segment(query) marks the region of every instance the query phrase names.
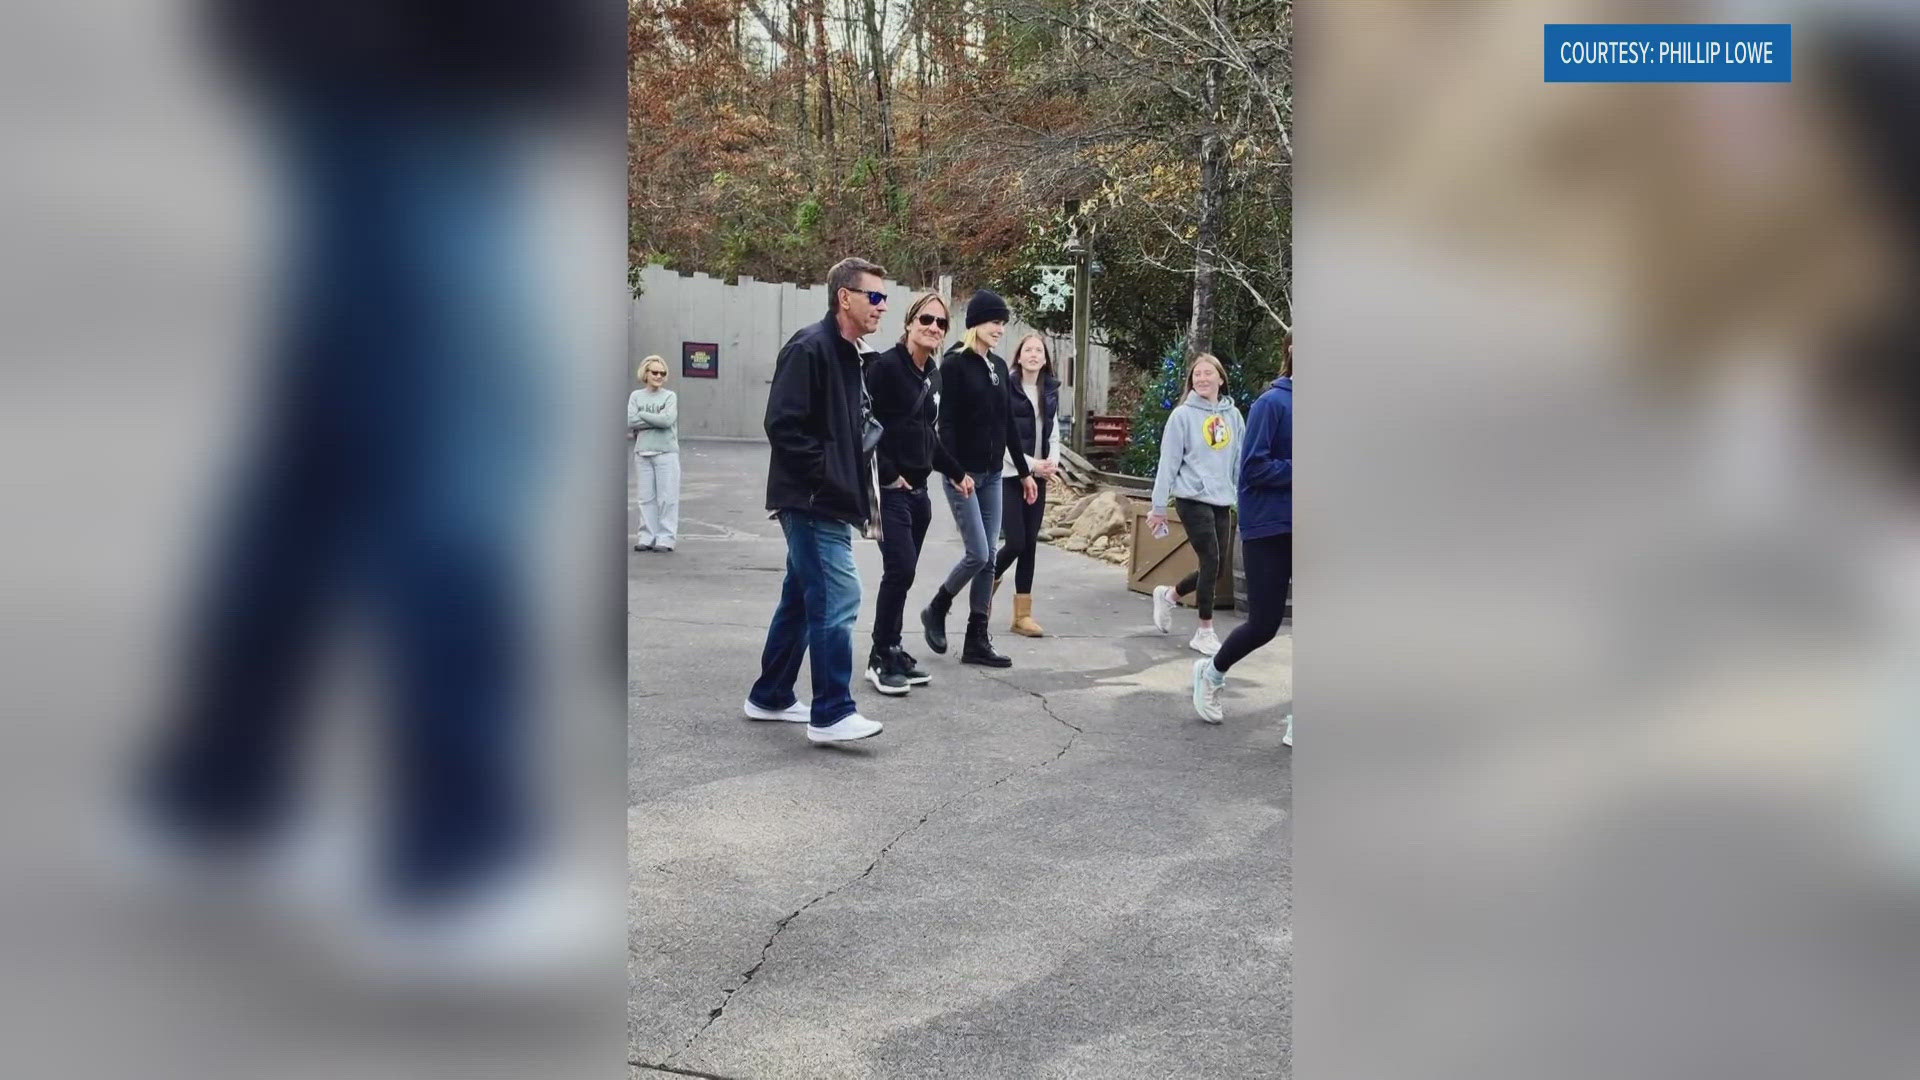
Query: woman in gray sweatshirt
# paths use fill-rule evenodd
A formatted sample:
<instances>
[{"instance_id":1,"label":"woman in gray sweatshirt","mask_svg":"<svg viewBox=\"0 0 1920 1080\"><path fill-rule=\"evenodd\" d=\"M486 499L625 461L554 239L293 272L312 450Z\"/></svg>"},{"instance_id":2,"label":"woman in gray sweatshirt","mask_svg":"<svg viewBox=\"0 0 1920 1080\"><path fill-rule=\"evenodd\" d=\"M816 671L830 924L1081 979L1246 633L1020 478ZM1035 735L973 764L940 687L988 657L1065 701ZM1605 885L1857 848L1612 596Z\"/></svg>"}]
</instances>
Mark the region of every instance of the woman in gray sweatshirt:
<instances>
[{"instance_id":1,"label":"woman in gray sweatshirt","mask_svg":"<svg viewBox=\"0 0 1920 1080\"><path fill-rule=\"evenodd\" d=\"M653 354L641 362L639 373L643 386L631 394L627 407L628 437L634 441L633 461L637 475L642 523L633 550L671 552L676 547L681 474L677 440L677 395L665 388L669 368L662 357Z\"/></svg>"},{"instance_id":2,"label":"woman in gray sweatshirt","mask_svg":"<svg viewBox=\"0 0 1920 1080\"><path fill-rule=\"evenodd\" d=\"M1220 552L1230 533L1230 513L1236 501L1245 422L1230 398L1221 393L1227 379L1223 363L1210 353L1197 355L1189 366L1187 399L1172 409L1163 432L1160 457L1147 524L1157 533L1166 527L1169 497L1198 559L1199 567L1175 586L1157 586L1153 593L1153 620L1162 633L1171 631L1171 615L1177 599L1198 593L1199 626L1188 645L1195 650L1211 657L1221 645L1212 625L1216 582L1220 572Z\"/></svg>"}]
</instances>

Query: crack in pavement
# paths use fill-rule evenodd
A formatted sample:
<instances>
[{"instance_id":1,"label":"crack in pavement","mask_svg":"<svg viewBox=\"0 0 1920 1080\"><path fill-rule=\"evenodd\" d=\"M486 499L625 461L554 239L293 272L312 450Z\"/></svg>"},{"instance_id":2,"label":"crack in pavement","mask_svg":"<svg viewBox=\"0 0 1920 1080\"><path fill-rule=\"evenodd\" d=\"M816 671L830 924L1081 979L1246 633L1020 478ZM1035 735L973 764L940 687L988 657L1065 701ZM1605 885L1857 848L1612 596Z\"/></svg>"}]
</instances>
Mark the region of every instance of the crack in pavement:
<instances>
[{"instance_id":1,"label":"crack in pavement","mask_svg":"<svg viewBox=\"0 0 1920 1080\"><path fill-rule=\"evenodd\" d=\"M1060 760L1074 745L1085 730L1057 715L1045 695L980 671L982 677L1038 699L1048 716L1074 732L1053 756L1042 761L1016 768L995 780L952 797L922 814L919 819L899 832L883 846L863 871L841 884L818 895L777 921L762 947L758 960L742 976L739 982L725 991L721 1002L710 1011L706 1021L681 1048L666 1057L668 1062L690 1051L695 1043L717 1022L733 999L750 984L769 958L773 945L786 928L804 912L867 879L897 844L919 829L940 812L958 803L991 790L1024 773L1046 767ZM700 1077L707 1074L689 1073Z\"/></svg>"},{"instance_id":2,"label":"crack in pavement","mask_svg":"<svg viewBox=\"0 0 1920 1080\"><path fill-rule=\"evenodd\" d=\"M700 1080L734 1080L718 1074L672 1066L663 1063L659 1064L629 1059L629 1065L633 1067L682 1076L700 1078Z\"/></svg>"}]
</instances>

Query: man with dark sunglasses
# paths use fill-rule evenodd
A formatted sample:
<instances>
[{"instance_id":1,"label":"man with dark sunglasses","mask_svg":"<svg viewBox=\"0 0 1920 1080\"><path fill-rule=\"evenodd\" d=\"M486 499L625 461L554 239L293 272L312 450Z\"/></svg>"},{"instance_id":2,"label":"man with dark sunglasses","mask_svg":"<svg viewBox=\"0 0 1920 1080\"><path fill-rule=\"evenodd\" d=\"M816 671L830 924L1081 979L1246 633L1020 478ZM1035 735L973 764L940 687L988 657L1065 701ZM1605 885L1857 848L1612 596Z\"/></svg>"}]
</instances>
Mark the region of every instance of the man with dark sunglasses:
<instances>
[{"instance_id":1,"label":"man with dark sunglasses","mask_svg":"<svg viewBox=\"0 0 1920 1080\"><path fill-rule=\"evenodd\" d=\"M743 707L750 720L807 722L812 742L837 743L878 735L883 726L858 714L852 695L853 663L852 633L862 597L852 547L858 529L867 522L873 497L868 484L870 424L858 342L877 329L887 301L880 266L855 257L838 262L828 273L829 309L824 319L797 332L780 351L763 423L771 446L766 506L779 520L787 541L788 559L781 598L768 630L760 674ZM795 687L802 660L811 653L812 706L798 702Z\"/></svg>"},{"instance_id":2,"label":"man with dark sunglasses","mask_svg":"<svg viewBox=\"0 0 1920 1080\"><path fill-rule=\"evenodd\" d=\"M901 646L905 602L916 575L917 562L933 514L926 481L935 469L953 480L970 498L975 484L936 436L940 389L937 366L933 361L943 347L949 326L947 301L936 293L925 293L911 304L899 343L867 362L866 379L876 418L884 429L875 459L880 502L883 573L877 602L866 678L883 694L902 695L931 678Z\"/></svg>"}]
</instances>

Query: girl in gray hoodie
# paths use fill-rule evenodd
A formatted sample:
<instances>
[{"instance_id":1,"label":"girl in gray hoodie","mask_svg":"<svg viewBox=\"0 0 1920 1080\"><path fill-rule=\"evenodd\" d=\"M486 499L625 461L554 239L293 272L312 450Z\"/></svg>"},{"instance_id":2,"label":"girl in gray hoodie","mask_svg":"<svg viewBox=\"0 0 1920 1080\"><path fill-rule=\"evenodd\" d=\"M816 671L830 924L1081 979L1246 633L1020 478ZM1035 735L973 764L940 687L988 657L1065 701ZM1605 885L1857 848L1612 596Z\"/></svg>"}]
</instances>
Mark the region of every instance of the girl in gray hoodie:
<instances>
[{"instance_id":1,"label":"girl in gray hoodie","mask_svg":"<svg viewBox=\"0 0 1920 1080\"><path fill-rule=\"evenodd\" d=\"M1147 524L1157 532L1166 526L1169 497L1200 563L1197 570L1174 586L1157 586L1153 593L1153 620L1162 633L1171 631L1171 614L1177 600L1197 593L1199 625L1188 646L1210 657L1221 645L1213 627L1215 589L1220 570L1220 552L1230 533L1230 514L1236 502L1245 423L1230 397L1221 393L1227 379L1224 364L1210 353L1196 355L1189 368L1186 400L1172 409L1163 432L1160 457Z\"/></svg>"}]
</instances>

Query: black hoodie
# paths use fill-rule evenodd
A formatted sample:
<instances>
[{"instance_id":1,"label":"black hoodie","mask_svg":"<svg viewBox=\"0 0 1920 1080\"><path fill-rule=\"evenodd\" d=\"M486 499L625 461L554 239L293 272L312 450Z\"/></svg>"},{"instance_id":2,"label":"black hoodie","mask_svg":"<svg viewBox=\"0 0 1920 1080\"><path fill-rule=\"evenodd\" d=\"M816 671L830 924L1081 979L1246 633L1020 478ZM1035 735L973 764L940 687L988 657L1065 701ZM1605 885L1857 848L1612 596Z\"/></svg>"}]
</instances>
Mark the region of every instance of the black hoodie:
<instances>
[{"instance_id":1,"label":"black hoodie","mask_svg":"<svg viewBox=\"0 0 1920 1080\"><path fill-rule=\"evenodd\" d=\"M794 510L862 526L867 522L871 499L866 456L861 448L863 386L860 356L855 345L841 336L835 317L831 314L796 333L779 353L763 424L771 446L766 508L771 511Z\"/></svg>"},{"instance_id":2,"label":"black hoodie","mask_svg":"<svg viewBox=\"0 0 1920 1080\"><path fill-rule=\"evenodd\" d=\"M1017 426L1013 423L1008 392L1009 375L1004 360L990 351L984 359L958 342L943 356L939 370L942 394L938 422L941 441L958 464L969 473L1000 475L1005 456L1010 454L1020 477L1030 475Z\"/></svg>"}]
</instances>

